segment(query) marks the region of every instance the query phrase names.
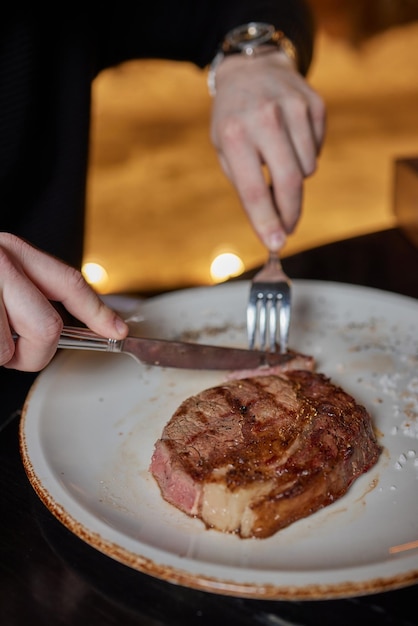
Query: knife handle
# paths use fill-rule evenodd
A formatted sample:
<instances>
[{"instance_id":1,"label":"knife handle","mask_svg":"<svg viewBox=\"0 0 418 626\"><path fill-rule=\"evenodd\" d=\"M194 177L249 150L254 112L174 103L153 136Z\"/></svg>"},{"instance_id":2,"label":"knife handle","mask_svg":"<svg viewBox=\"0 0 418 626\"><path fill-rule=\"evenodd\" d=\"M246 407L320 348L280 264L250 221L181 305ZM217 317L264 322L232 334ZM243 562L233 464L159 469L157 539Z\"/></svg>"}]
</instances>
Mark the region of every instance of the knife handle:
<instances>
[{"instance_id":1,"label":"knife handle","mask_svg":"<svg viewBox=\"0 0 418 626\"><path fill-rule=\"evenodd\" d=\"M65 326L62 331L58 344L58 348L80 349L109 352L121 352L122 345L122 341L110 338L103 337L88 329L66 326Z\"/></svg>"},{"instance_id":2,"label":"knife handle","mask_svg":"<svg viewBox=\"0 0 418 626\"><path fill-rule=\"evenodd\" d=\"M122 351L122 347L123 341L110 338L103 337L88 329L68 326L64 326L57 347L67 349L79 349L118 353ZM13 332L13 337L15 341L18 339L18 335Z\"/></svg>"}]
</instances>

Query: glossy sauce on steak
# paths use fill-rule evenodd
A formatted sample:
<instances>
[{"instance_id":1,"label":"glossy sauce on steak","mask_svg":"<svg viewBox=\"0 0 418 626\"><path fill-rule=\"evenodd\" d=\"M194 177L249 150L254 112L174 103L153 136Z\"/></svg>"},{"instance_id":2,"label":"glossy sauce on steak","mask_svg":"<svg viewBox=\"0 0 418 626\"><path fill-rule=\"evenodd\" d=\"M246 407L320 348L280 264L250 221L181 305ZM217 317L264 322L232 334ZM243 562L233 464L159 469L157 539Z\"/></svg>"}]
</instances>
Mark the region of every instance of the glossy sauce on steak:
<instances>
[{"instance_id":1,"label":"glossy sauce on steak","mask_svg":"<svg viewBox=\"0 0 418 626\"><path fill-rule=\"evenodd\" d=\"M242 537L269 537L277 531L331 503L345 494L354 480L375 465L381 451L374 433L370 416L351 396L323 375L305 370L295 370L279 375L269 375L231 380L186 399L179 407L165 427L161 437L156 444L150 468L166 500L189 515L199 517L209 527L238 534Z\"/></svg>"}]
</instances>

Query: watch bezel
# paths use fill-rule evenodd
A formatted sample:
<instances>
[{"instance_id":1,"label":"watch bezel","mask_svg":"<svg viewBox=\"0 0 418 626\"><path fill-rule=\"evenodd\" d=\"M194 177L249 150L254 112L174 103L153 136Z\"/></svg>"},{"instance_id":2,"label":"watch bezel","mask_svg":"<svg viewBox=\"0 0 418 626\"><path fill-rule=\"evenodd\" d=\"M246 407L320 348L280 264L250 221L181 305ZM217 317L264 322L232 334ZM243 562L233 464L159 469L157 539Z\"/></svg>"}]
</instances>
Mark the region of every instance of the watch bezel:
<instances>
[{"instance_id":1,"label":"watch bezel","mask_svg":"<svg viewBox=\"0 0 418 626\"><path fill-rule=\"evenodd\" d=\"M273 40L275 35L276 29L272 24L261 22L250 22L250 23L236 27L227 34L223 43L222 49L225 54L237 52L243 52L249 54L256 48Z\"/></svg>"}]
</instances>

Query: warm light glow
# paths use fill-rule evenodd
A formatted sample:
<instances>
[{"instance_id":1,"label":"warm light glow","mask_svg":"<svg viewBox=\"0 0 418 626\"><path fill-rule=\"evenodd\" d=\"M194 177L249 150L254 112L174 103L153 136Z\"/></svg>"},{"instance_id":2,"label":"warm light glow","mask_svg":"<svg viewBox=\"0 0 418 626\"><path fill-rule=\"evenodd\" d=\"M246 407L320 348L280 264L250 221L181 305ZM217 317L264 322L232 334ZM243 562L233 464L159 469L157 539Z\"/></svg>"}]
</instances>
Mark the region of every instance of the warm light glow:
<instances>
[{"instance_id":1,"label":"warm light glow","mask_svg":"<svg viewBox=\"0 0 418 626\"><path fill-rule=\"evenodd\" d=\"M212 279L216 282L221 282L231 277L239 275L244 270L244 266L243 262L239 256L233 253L221 253L213 261L210 268L210 272Z\"/></svg>"},{"instance_id":2,"label":"warm light glow","mask_svg":"<svg viewBox=\"0 0 418 626\"><path fill-rule=\"evenodd\" d=\"M108 280L108 274L105 269L101 265L97 263L90 262L83 265L82 270L83 275L87 282L96 288L103 288L106 284Z\"/></svg>"}]
</instances>

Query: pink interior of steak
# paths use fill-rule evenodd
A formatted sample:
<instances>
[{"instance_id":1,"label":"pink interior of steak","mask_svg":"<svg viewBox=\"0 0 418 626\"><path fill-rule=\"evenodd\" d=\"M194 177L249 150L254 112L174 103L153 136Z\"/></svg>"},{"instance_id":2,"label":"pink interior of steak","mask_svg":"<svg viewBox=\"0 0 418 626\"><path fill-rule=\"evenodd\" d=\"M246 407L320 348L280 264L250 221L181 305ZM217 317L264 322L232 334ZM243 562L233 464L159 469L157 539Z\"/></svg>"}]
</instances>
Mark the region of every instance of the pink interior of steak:
<instances>
[{"instance_id":1,"label":"pink interior of steak","mask_svg":"<svg viewBox=\"0 0 418 626\"><path fill-rule=\"evenodd\" d=\"M292 359L285 363L275 366L262 366L255 369L240 370L236 370L227 375L227 380L239 379L271 375L280 375L293 370L299 370L314 371L315 367L315 362L314 357L295 352Z\"/></svg>"},{"instance_id":2,"label":"pink interior of steak","mask_svg":"<svg viewBox=\"0 0 418 626\"><path fill-rule=\"evenodd\" d=\"M157 443L150 468L165 499L188 514L201 517L207 525L228 532L236 532L245 537L265 537L328 504L345 493L355 478L367 470L377 461L380 452L367 411L356 403L354 399L323 376L308 371L296 370L281 376L270 375L231 381L204 391L184 401L164 429L161 439Z\"/></svg>"}]
</instances>

